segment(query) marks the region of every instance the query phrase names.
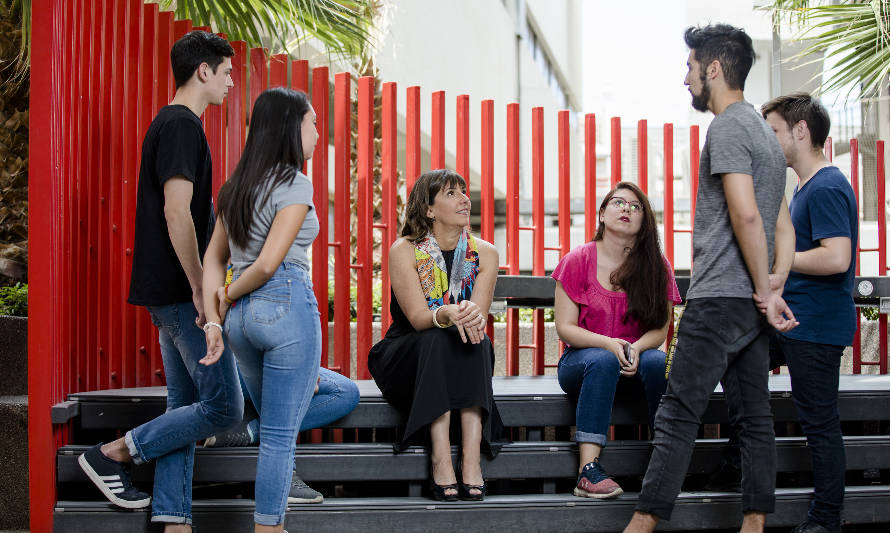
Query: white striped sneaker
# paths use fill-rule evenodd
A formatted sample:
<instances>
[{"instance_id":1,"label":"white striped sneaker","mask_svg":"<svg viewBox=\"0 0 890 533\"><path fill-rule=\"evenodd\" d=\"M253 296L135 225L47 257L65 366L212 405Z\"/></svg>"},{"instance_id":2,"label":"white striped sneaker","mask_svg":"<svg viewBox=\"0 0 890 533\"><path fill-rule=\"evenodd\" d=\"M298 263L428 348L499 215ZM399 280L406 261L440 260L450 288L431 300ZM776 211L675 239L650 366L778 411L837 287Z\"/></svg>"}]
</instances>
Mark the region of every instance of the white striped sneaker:
<instances>
[{"instance_id":1,"label":"white striped sneaker","mask_svg":"<svg viewBox=\"0 0 890 533\"><path fill-rule=\"evenodd\" d=\"M131 481L129 469L129 465L115 461L105 456L100 449L101 443L90 448L77 459L81 468L108 500L121 507L131 509L143 508L149 505L151 501L151 496L135 488Z\"/></svg>"}]
</instances>

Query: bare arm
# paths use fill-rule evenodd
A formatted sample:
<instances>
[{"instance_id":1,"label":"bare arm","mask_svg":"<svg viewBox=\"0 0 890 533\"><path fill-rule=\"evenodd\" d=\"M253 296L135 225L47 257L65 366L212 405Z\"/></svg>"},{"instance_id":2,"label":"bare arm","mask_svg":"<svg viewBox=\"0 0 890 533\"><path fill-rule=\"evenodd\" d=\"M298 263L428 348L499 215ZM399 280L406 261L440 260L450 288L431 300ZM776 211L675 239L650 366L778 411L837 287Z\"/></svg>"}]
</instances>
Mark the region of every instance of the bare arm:
<instances>
[{"instance_id":1,"label":"bare arm","mask_svg":"<svg viewBox=\"0 0 890 533\"><path fill-rule=\"evenodd\" d=\"M554 297L554 313L555 325L559 339L575 348L601 348L611 351L618 359L622 367L630 366L624 354L624 345L628 343L622 339L618 339L592 332L578 325L580 312L578 305L568 296L560 281L556 281L556 287Z\"/></svg>"},{"instance_id":2,"label":"bare arm","mask_svg":"<svg viewBox=\"0 0 890 533\"><path fill-rule=\"evenodd\" d=\"M668 319L661 328L649 330L635 342L632 345L638 353L646 350L659 348L665 341L669 327L673 318L673 302L668 301Z\"/></svg>"},{"instance_id":3,"label":"bare arm","mask_svg":"<svg viewBox=\"0 0 890 533\"><path fill-rule=\"evenodd\" d=\"M230 255L227 234L221 218L217 218L212 236L204 257L203 284L203 300L206 318L208 322L220 323L223 319L219 310L219 303L216 289L224 285L228 260Z\"/></svg>"},{"instance_id":4,"label":"bare arm","mask_svg":"<svg viewBox=\"0 0 890 533\"><path fill-rule=\"evenodd\" d=\"M772 273L770 277L770 286L771 290L777 291L781 294L786 279L791 268L795 255L795 231L793 227L787 205L786 201L783 197L776 225L775 238L774 259Z\"/></svg>"},{"instance_id":5,"label":"bare arm","mask_svg":"<svg viewBox=\"0 0 890 533\"><path fill-rule=\"evenodd\" d=\"M415 249L412 243L404 238L400 238L394 242L390 250L390 278L391 286L400 307L416 331L421 331L435 326L432 321L432 312L428 307L426 300L421 288L420 279L416 269ZM439 323L446 323L447 318L441 310L437 315Z\"/></svg>"},{"instance_id":6,"label":"bare arm","mask_svg":"<svg viewBox=\"0 0 890 533\"><path fill-rule=\"evenodd\" d=\"M795 253L791 269L802 274L826 276L846 272L850 265L851 255L851 238L841 236L821 239L818 246L806 251Z\"/></svg>"},{"instance_id":7,"label":"bare arm","mask_svg":"<svg viewBox=\"0 0 890 533\"><path fill-rule=\"evenodd\" d=\"M769 272L767 243L762 221L756 202L752 176L739 173L729 173L721 175L732 227L754 286L755 293L765 300L769 292Z\"/></svg>"},{"instance_id":8,"label":"bare arm","mask_svg":"<svg viewBox=\"0 0 890 533\"><path fill-rule=\"evenodd\" d=\"M479 256L479 270L476 277L471 297L471 301L476 303L482 316L487 317L492 300L498 274L499 255L497 249L491 244L480 239L476 239Z\"/></svg>"},{"instance_id":9,"label":"bare arm","mask_svg":"<svg viewBox=\"0 0 890 533\"><path fill-rule=\"evenodd\" d=\"M171 243L192 289L193 302L198 313L197 322L198 326L203 326L205 318L202 297L202 269L194 224L191 214L190 205L193 194L193 183L182 176L174 176L164 182L164 214Z\"/></svg>"}]
</instances>

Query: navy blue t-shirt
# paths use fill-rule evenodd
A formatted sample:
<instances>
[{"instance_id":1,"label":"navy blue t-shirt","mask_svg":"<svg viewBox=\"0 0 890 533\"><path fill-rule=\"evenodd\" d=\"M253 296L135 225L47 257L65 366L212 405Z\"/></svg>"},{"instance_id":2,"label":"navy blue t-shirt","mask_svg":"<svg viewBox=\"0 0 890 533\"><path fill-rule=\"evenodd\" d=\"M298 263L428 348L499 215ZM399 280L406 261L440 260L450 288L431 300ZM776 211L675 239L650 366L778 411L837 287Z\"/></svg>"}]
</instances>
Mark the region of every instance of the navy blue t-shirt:
<instances>
[{"instance_id":1,"label":"navy blue t-shirt","mask_svg":"<svg viewBox=\"0 0 890 533\"><path fill-rule=\"evenodd\" d=\"M837 167L831 166L819 170L802 188L796 187L789 209L796 236L796 252L802 252L818 247L821 239L836 237L849 237L851 242L851 261L847 272L824 276L808 275L795 272L790 273L786 282L783 296L801 325L784 334L790 338L817 343L846 346L852 343L856 327L855 308L852 293L855 276L856 249L858 238L858 224L857 203L851 186Z\"/></svg>"}]
</instances>

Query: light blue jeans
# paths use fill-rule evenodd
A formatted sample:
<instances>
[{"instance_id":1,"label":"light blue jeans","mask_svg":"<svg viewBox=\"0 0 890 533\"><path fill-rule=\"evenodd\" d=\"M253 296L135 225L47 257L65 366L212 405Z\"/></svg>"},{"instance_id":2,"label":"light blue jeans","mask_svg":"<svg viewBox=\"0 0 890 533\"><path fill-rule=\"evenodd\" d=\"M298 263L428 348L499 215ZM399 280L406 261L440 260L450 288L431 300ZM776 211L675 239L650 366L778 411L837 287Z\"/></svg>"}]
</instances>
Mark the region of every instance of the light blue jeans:
<instances>
[{"instance_id":1,"label":"light blue jeans","mask_svg":"<svg viewBox=\"0 0 890 533\"><path fill-rule=\"evenodd\" d=\"M206 355L205 333L194 324L197 313L191 302L169 305L148 307L153 323L157 327L167 386L167 411L162 415L126 433L125 440L134 463L139 464L156 459L155 478L152 505L152 522L191 524L192 482L195 442L234 426L243 418L243 397L232 352L227 347L216 364L207 367L197 362Z\"/></svg>"},{"instance_id":2,"label":"light blue jeans","mask_svg":"<svg viewBox=\"0 0 890 533\"><path fill-rule=\"evenodd\" d=\"M261 434L255 492L256 507L254 520L257 524L273 526L283 523L292 474L296 436L309 406L318 376L321 350L321 333L318 308L309 273L293 263L283 263L264 285L239 299L227 314L224 329L251 397L255 400L260 414Z\"/></svg>"}]
</instances>

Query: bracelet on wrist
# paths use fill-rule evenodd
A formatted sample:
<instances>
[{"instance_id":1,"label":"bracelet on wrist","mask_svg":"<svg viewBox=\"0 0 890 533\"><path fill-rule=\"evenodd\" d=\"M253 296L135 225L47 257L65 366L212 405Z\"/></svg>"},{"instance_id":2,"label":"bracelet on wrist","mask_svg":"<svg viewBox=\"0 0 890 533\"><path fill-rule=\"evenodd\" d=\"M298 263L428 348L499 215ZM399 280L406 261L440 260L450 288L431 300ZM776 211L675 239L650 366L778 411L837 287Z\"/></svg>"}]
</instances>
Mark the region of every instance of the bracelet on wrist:
<instances>
[{"instance_id":1,"label":"bracelet on wrist","mask_svg":"<svg viewBox=\"0 0 890 533\"><path fill-rule=\"evenodd\" d=\"M224 301L228 304L233 306L234 302L230 297L229 298L228 291L230 284L226 284L224 290Z\"/></svg>"},{"instance_id":2,"label":"bracelet on wrist","mask_svg":"<svg viewBox=\"0 0 890 533\"><path fill-rule=\"evenodd\" d=\"M203 326L203 330L206 334L208 332L209 328L213 327L218 328L221 333L223 332L223 328L222 325L216 322L208 322Z\"/></svg>"},{"instance_id":3,"label":"bracelet on wrist","mask_svg":"<svg viewBox=\"0 0 890 533\"><path fill-rule=\"evenodd\" d=\"M437 317L437 315L438 311L443 307L439 306L441 307L436 307L432 312L432 321L433 325L439 328L444 328L442 329L449 327L446 325L444 325L438 322Z\"/></svg>"}]
</instances>

